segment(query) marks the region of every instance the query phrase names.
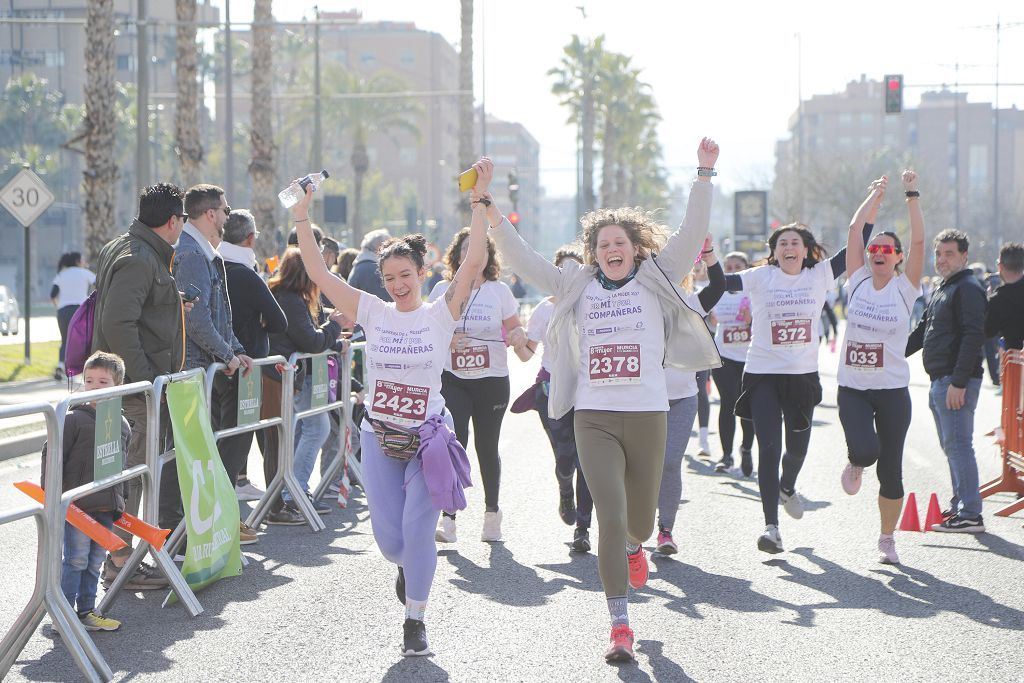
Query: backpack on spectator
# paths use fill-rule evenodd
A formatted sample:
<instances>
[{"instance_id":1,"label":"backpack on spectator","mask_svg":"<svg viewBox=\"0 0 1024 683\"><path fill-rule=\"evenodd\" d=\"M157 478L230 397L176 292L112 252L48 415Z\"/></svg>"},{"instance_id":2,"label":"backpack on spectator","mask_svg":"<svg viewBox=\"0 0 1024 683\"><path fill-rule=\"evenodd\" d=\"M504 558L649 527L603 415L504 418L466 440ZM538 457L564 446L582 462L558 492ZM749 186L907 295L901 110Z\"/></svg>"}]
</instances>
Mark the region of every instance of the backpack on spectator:
<instances>
[{"instance_id":1,"label":"backpack on spectator","mask_svg":"<svg viewBox=\"0 0 1024 683\"><path fill-rule=\"evenodd\" d=\"M73 314L68 327L65 355L65 374L69 377L81 374L84 370L84 365L91 352L94 327L94 314L98 293L95 289Z\"/></svg>"}]
</instances>

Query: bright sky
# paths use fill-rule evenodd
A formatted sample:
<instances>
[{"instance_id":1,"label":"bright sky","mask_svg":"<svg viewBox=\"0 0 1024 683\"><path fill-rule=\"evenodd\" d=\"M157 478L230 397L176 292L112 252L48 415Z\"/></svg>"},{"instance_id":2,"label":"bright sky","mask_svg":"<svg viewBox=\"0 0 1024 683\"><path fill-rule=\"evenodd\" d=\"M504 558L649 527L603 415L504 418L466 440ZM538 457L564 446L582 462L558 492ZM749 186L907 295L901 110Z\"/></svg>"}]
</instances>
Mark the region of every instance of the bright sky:
<instances>
[{"instance_id":1,"label":"bright sky","mask_svg":"<svg viewBox=\"0 0 1024 683\"><path fill-rule=\"evenodd\" d=\"M999 106L1024 108L1024 4L1018 0L980 0L933 3L866 0L851 3L805 2L768 3L758 0L724 0L718 3L671 0L476 0L475 33L475 93L479 105L486 77L486 110L498 117L523 123L541 145L541 179L550 196L572 195L575 191L575 127L565 124L567 113L551 93L547 70L558 63L573 32L590 38L604 33L608 49L630 55L653 90L663 118L660 134L673 182L684 182L692 174L699 137L709 134L721 144L720 183L728 190L767 187L773 175L775 142L787 134L787 122L802 96L839 92L863 74L878 81L887 73L904 73L906 107L916 107L924 85L954 84L958 62L961 83L990 84L996 81L996 21L1003 23L999 53ZM364 21L414 21L418 28L438 32L457 47L460 29L459 0L322 0L319 5L324 12L360 8ZM275 17L285 21L313 15L313 1L275 2ZM971 102L995 102L995 87L962 86ZM251 2L232 3L232 21L251 21Z\"/></svg>"}]
</instances>

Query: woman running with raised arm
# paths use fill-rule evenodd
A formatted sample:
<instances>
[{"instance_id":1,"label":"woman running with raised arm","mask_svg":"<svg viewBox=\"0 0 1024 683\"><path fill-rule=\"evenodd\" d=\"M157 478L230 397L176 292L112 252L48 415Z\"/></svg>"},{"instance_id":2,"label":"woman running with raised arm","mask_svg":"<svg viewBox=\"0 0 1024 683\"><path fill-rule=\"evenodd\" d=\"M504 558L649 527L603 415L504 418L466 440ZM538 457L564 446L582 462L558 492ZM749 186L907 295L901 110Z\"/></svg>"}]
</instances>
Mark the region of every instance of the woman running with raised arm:
<instances>
[{"instance_id":1,"label":"woman running with raised arm","mask_svg":"<svg viewBox=\"0 0 1024 683\"><path fill-rule=\"evenodd\" d=\"M803 517L803 502L796 490L796 481L807 453L814 408L821 400L821 387L818 372L817 323L829 289L846 268L845 247L830 259L807 226L794 223L779 228L770 237L767 264L725 276L728 291L744 291L750 294L752 314L751 342L744 371L741 394L736 403L735 414L739 417L752 419L759 450L758 481L766 528L757 541L757 547L764 552L777 553L784 551L779 530L778 507L780 501L791 518ZM872 225L865 224L865 235L869 235ZM784 425L785 429L785 455L782 450Z\"/></svg>"},{"instance_id":2,"label":"woman running with raised arm","mask_svg":"<svg viewBox=\"0 0 1024 683\"><path fill-rule=\"evenodd\" d=\"M841 484L846 494L855 495L860 489L863 469L877 463L876 474L880 484L878 500L881 528L878 542L879 560L883 563L898 564L894 533L903 503L902 462L905 439L911 420L912 407L909 391L910 370L905 355L915 300L921 295L919 284L924 264L924 222L915 173L907 169L902 174L910 225L910 250L905 255L899 237L890 231L877 233L867 246L868 261L865 265L864 242L859 226L872 221L886 191L887 180L884 176L872 184L868 195L850 226L846 262L849 279L847 283L847 322L838 373L838 408L847 443L849 461L842 473Z\"/></svg>"},{"instance_id":3,"label":"woman running with raised arm","mask_svg":"<svg viewBox=\"0 0 1024 683\"><path fill-rule=\"evenodd\" d=\"M659 251L660 226L650 213L632 208L594 210L582 217L585 266L567 261L560 270L523 241L514 227L495 210L487 214L498 250L511 269L538 288L557 297L547 335L552 364L548 415L557 420L575 406L574 427L581 464L595 504L599 528L599 569L612 621L611 642L605 656L609 662L633 659L633 635L627 616L627 585L642 588L648 576L647 558L641 544L651 536L664 458L668 404L664 366L691 372L720 365L718 353L700 312L687 307L676 284L691 268L708 231L712 193L711 179L719 145L705 137L698 148L698 177L691 187L684 222Z\"/></svg>"},{"instance_id":4,"label":"woman running with raised arm","mask_svg":"<svg viewBox=\"0 0 1024 683\"><path fill-rule=\"evenodd\" d=\"M293 210L302 257L311 278L341 313L361 325L366 335L367 415L361 425L363 479L374 537L384 557L398 565L396 591L406 610L402 655L424 655L430 652L423 620L436 565L435 529L439 514L436 502L448 510L466 506L460 488L453 492L452 485L468 481L468 460L453 436L441 391L441 376L453 334L467 304L473 282L486 262L486 215L481 199L493 175L493 165L486 157L473 165L479 176L472 193L473 208L468 251L442 300L424 304L420 292L428 274L423 262L427 243L421 234L386 241L378 252L378 266L385 288L393 303L356 289L328 271L314 240L307 213L313 195L310 188ZM435 441L443 439L441 461L435 458ZM462 464L465 472L452 472Z\"/></svg>"}]
</instances>

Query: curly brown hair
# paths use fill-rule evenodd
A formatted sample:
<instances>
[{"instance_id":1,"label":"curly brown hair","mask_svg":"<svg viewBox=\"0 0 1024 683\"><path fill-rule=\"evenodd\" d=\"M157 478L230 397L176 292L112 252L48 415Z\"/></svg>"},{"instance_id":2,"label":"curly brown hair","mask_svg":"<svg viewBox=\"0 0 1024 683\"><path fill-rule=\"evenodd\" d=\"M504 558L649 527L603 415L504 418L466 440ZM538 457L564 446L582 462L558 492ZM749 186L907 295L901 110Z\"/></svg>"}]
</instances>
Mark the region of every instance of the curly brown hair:
<instances>
[{"instance_id":1,"label":"curly brown hair","mask_svg":"<svg viewBox=\"0 0 1024 683\"><path fill-rule=\"evenodd\" d=\"M599 232L604 226L617 225L624 229L632 245L638 248L638 260L646 260L653 253L657 253L663 245L668 229L656 219L655 212L647 211L639 207L622 207L617 209L604 208L591 211L581 217L582 233L580 239L583 245L585 264L596 264L596 251Z\"/></svg>"},{"instance_id":2,"label":"curly brown hair","mask_svg":"<svg viewBox=\"0 0 1024 683\"><path fill-rule=\"evenodd\" d=\"M446 252L443 260L445 267L444 278L449 281L453 280L461 264L461 251L463 243L469 238L470 228L466 226L455 235ZM492 238L487 236L487 263L482 274L485 280L495 281L500 277L501 269L500 261L497 256L495 244Z\"/></svg>"}]
</instances>

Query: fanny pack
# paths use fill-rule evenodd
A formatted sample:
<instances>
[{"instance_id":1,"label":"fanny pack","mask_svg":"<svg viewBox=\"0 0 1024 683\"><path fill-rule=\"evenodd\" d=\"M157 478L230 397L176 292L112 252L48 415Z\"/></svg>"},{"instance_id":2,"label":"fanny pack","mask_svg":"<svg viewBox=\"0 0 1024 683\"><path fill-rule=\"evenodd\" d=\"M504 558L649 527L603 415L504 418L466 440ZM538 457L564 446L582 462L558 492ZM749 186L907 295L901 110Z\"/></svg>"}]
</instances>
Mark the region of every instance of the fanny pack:
<instances>
[{"instance_id":1,"label":"fanny pack","mask_svg":"<svg viewBox=\"0 0 1024 683\"><path fill-rule=\"evenodd\" d=\"M406 462L416 455L420 444L420 437L417 429L409 429L366 417L373 429L378 445L387 456Z\"/></svg>"}]
</instances>

